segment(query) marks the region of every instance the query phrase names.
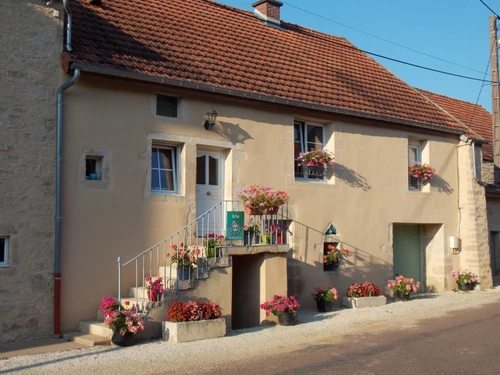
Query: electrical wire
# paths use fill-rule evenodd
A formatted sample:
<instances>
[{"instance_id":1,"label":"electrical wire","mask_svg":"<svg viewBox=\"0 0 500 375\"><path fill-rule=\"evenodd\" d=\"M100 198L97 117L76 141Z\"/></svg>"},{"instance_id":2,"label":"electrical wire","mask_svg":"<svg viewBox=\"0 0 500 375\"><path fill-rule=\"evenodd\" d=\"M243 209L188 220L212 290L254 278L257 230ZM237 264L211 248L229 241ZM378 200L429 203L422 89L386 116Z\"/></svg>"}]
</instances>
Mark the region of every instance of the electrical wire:
<instances>
[{"instance_id":1,"label":"electrical wire","mask_svg":"<svg viewBox=\"0 0 500 375\"><path fill-rule=\"evenodd\" d=\"M484 87L484 82L486 81L483 81L483 83L480 88L479 93L476 100L474 107L473 114L472 112L471 118L469 122L469 126L471 127L476 111L481 94ZM486 67L483 79L485 79L491 62L491 58L495 45L493 44L491 49L490 51L490 55L488 60L487 67Z\"/></svg>"},{"instance_id":2,"label":"electrical wire","mask_svg":"<svg viewBox=\"0 0 500 375\"><path fill-rule=\"evenodd\" d=\"M304 12L326 20L358 32L372 37L385 42L428 57L459 67L480 73L484 72L473 68L472 68L438 57L429 54L406 46L375 35L342 23L329 18L299 7L289 3L283 1L286 5L297 9Z\"/></svg>"},{"instance_id":3,"label":"electrical wire","mask_svg":"<svg viewBox=\"0 0 500 375\"><path fill-rule=\"evenodd\" d=\"M492 10L492 8L487 5L483 0L478 0L487 8L498 18L500 18L500 17L497 13Z\"/></svg>"}]
</instances>

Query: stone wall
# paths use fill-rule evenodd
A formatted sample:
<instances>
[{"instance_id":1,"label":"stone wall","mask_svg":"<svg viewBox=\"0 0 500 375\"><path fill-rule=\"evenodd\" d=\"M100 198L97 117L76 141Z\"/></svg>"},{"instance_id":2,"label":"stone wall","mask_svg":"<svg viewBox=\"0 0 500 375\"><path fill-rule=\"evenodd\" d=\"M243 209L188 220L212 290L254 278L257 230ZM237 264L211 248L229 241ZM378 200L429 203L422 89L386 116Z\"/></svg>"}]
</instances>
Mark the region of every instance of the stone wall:
<instances>
[{"instance_id":1,"label":"stone wall","mask_svg":"<svg viewBox=\"0 0 500 375\"><path fill-rule=\"evenodd\" d=\"M494 164L491 162L483 162L482 165L482 180L489 184L494 184Z\"/></svg>"},{"instance_id":2,"label":"stone wall","mask_svg":"<svg viewBox=\"0 0 500 375\"><path fill-rule=\"evenodd\" d=\"M460 213L459 236L462 239L459 266L460 269L467 269L479 275L480 289L485 289L492 286L489 246L488 230L485 189L475 181L473 172L472 145L461 142L458 148L459 182L459 209Z\"/></svg>"},{"instance_id":3,"label":"stone wall","mask_svg":"<svg viewBox=\"0 0 500 375\"><path fill-rule=\"evenodd\" d=\"M55 179L55 107L56 91L61 79L59 58L62 47L62 27L58 11L50 7L45 7L43 1L3 0L0 4L0 42L2 52L0 58L0 235L9 237L9 259L8 266L0 268L0 343L51 336L53 320L53 271Z\"/></svg>"}]
</instances>

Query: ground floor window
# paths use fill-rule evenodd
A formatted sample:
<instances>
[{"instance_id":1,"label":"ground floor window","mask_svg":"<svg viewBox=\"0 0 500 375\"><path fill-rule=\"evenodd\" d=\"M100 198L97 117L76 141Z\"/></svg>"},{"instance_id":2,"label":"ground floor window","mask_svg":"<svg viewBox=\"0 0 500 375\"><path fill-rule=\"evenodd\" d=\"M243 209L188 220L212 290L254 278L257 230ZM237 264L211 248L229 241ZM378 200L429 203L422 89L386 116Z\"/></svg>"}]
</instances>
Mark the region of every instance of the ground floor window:
<instances>
[{"instance_id":1,"label":"ground floor window","mask_svg":"<svg viewBox=\"0 0 500 375\"><path fill-rule=\"evenodd\" d=\"M155 193L178 193L178 166L177 161L178 149L174 146L163 146L153 145L152 150L151 179L151 191Z\"/></svg>"}]
</instances>

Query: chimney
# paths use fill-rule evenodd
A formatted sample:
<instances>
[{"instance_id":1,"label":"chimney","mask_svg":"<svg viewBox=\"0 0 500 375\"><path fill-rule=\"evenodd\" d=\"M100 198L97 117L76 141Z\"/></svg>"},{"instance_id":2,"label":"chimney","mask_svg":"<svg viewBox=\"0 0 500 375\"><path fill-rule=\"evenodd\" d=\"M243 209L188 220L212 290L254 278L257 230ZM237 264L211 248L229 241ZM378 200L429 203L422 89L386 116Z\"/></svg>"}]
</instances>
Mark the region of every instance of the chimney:
<instances>
[{"instance_id":1,"label":"chimney","mask_svg":"<svg viewBox=\"0 0 500 375\"><path fill-rule=\"evenodd\" d=\"M271 24L280 25L280 8L283 4L282 2L275 0L259 0L251 5L255 8L254 13L260 18Z\"/></svg>"}]
</instances>

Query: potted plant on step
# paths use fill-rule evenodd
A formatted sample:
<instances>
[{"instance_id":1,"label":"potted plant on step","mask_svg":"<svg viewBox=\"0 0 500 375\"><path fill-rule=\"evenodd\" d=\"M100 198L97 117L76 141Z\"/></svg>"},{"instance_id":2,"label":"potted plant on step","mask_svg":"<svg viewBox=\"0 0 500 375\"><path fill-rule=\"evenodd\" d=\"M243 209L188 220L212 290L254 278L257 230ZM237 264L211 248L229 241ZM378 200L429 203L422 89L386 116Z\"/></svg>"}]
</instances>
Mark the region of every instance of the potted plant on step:
<instances>
[{"instance_id":1,"label":"potted plant on step","mask_svg":"<svg viewBox=\"0 0 500 375\"><path fill-rule=\"evenodd\" d=\"M300 153L297 162L305 168L308 177L312 177L316 176L320 177L324 177L327 167L333 167L335 163L333 154L325 149L320 149L316 150L312 150L305 153Z\"/></svg>"},{"instance_id":2,"label":"potted plant on step","mask_svg":"<svg viewBox=\"0 0 500 375\"><path fill-rule=\"evenodd\" d=\"M146 287L147 291L148 301L153 302L159 302L162 300L162 296L164 291L163 282L162 278L157 278L157 279L153 281L154 280L150 277L146 277L147 286Z\"/></svg>"},{"instance_id":3,"label":"potted plant on step","mask_svg":"<svg viewBox=\"0 0 500 375\"><path fill-rule=\"evenodd\" d=\"M330 312L333 308L333 301L338 299L338 293L336 289L330 286L328 287L315 287L312 294L313 298L316 302L317 306L317 310L320 312Z\"/></svg>"},{"instance_id":4,"label":"potted plant on step","mask_svg":"<svg viewBox=\"0 0 500 375\"><path fill-rule=\"evenodd\" d=\"M341 259L347 257L351 254L348 249L339 249L333 245L327 245L327 253L323 257L324 271L332 271L338 268L340 264Z\"/></svg>"},{"instance_id":5,"label":"potted plant on step","mask_svg":"<svg viewBox=\"0 0 500 375\"><path fill-rule=\"evenodd\" d=\"M140 330L144 329L142 318L142 316L136 313L136 309L134 308L127 310L122 306L112 297L106 297L102 299L99 309L104 310L104 322L107 327L112 329L113 333L112 340L113 344L120 346L130 346L134 344L134 335ZM128 305L127 301L124 305Z\"/></svg>"},{"instance_id":6,"label":"potted plant on step","mask_svg":"<svg viewBox=\"0 0 500 375\"><path fill-rule=\"evenodd\" d=\"M206 249L206 254L208 258L213 258L215 257L220 258L222 255L221 247L224 243L225 237L222 235L218 235L214 233L210 233L204 241L204 242Z\"/></svg>"},{"instance_id":7,"label":"potted plant on step","mask_svg":"<svg viewBox=\"0 0 500 375\"><path fill-rule=\"evenodd\" d=\"M171 262L173 264L177 264L177 278L181 281L190 280L191 278L192 269L196 267L197 256L201 253L200 249L195 245L187 246L182 243L178 245L169 245L171 252L166 256L170 256Z\"/></svg>"},{"instance_id":8,"label":"potted plant on step","mask_svg":"<svg viewBox=\"0 0 500 375\"><path fill-rule=\"evenodd\" d=\"M420 282L416 281L412 278L407 278L402 275L398 275L395 280L388 280L388 287L392 289L395 293L398 299L405 301L410 300L412 293L416 293L420 287Z\"/></svg>"},{"instance_id":9,"label":"potted plant on step","mask_svg":"<svg viewBox=\"0 0 500 375\"><path fill-rule=\"evenodd\" d=\"M278 317L279 324L285 326L291 326L296 324L296 317L300 306L298 302L294 296L289 297L278 295L274 295L272 300L264 303L260 305L260 308L266 311L266 317L272 314Z\"/></svg>"},{"instance_id":10,"label":"potted plant on step","mask_svg":"<svg viewBox=\"0 0 500 375\"><path fill-rule=\"evenodd\" d=\"M274 223L270 227L266 228L264 242L267 244L278 244L278 245L287 243L287 235L293 236L293 233L289 229L289 228L279 224Z\"/></svg>"},{"instance_id":11,"label":"potted plant on step","mask_svg":"<svg viewBox=\"0 0 500 375\"><path fill-rule=\"evenodd\" d=\"M289 200L289 197L287 193L283 191L277 191L272 188L265 185L253 185L249 187L237 190L236 194L243 202L246 214L253 215L276 214L279 208Z\"/></svg>"},{"instance_id":12,"label":"potted plant on step","mask_svg":"<svg viewBox=\"0 0 500 375\"><path fill-rule=\"evenodd\" d=\"M452 274L457 284L460 291L468 291L473 290L475 286L478 281L478 276L473 273L469 271L465 270L454 270L453 269Z\"/></svg>"},{"instance_id":13,"label":"potted plant on step","mask_svg":"<svg viewBox=\"0 0 500 375\"><path fill-rule=\"evenodd\" d=\"M244 226L244 245L247 246L255 245L260 243L260 233L261 233L259 225L255 224L254 223L253 219L250 219L249 224Z\"/></svg>"}]
</instances>

